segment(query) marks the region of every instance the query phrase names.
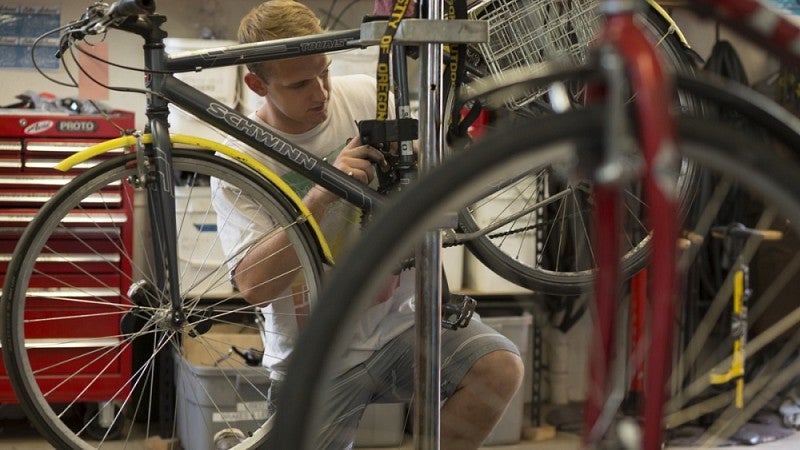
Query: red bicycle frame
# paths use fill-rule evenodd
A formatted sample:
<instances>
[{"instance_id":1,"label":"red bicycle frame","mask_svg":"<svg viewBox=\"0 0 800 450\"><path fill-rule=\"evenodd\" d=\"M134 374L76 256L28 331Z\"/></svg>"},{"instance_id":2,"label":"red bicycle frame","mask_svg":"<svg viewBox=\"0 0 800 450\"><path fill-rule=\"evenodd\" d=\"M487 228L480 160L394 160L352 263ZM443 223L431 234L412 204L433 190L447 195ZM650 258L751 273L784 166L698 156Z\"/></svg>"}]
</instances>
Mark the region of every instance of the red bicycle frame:
<instances>
[{"instance_id":1,"label":"red bicycle frame","mask_svg":"<svg viewBox=\"0 0 800 450\"><path fill-rule=\"evenodd\" d=\"M678 233L675 183L679 158L674 124L670 112L672 89L655 48L634 20L635 2L601 1L606 24L598 41L598 48L612 49L618 55L631 89L635 93L635 130L644 160L645 197L649 206L649 219L652 226L652 259L649 267L650 279L650 302L648 310L650 334L647 344L648 360L646 364L644 410L644 449L661 449L662 438L661 419L666 394L665 387L669 374L672 345L672 326L675 308L676 276L675 269L676 247ZM602 407L611 391L609 376L613 351L615 311L620 296L619 251L620 212L622 207L618 184L602 181L595 186L597 235L603 238L597 240L598 273L595 288L597 310L594 345L590 365L592 383L589 388L585 413L586 438L590 443L600 438ZM608 133L616 132L612 126Z\"/></svg>"},{"instance_id":2,"label":"red bicycle frame","mask_svg":"<svg viewBox=\"0 0 800 450\"><path fill-rule=\"evenodd\" d=\"M648 270L649 278L647 324L650 331L646 351L645 370L643 416L643 449L656 450L662 447L662 419L672 352L673 334L672 326L677 304L675 262L678 236L677 205L674 193L676 166L678 159L674 121L669 113L672 90L671 82L665 74L655 48L634 21L634 10L637 2L628 0L604 0L600 4L607 23L598 39L598 46L612 49L620 58L631 90L635 93L635 130L644 160L645 195L650 209L648 218L652 227L652 256ZM596 183L595 191L597 235L598 276L595 283L596 323L590 367L591 374L585 414L586 444L592 444L600 438L604 428L603 407L612 391L609 376L613 351L615 308L620 295L619 250L619 232L620 190L614 182L601 182ZM699 15L714 18L760 46L768 49L788 64L800 65L800 28L774 8L759 0L694 0L686 5Z\"/></svg>"}]
</instances>

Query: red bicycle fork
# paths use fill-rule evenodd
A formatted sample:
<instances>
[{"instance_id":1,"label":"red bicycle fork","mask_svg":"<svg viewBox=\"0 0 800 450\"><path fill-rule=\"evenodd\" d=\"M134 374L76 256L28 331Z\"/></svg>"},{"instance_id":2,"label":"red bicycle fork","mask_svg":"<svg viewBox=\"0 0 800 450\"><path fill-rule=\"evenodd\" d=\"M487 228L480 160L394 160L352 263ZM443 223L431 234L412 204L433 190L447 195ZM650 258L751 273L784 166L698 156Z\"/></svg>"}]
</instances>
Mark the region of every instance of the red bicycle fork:
<instances>
[{"instance_id":1,"label":"red bicycle fork","mask_svg":"<svg viewBox=\"0 0 800 450\"><path fill-rule=\"evenodd\" d=\"M649 304L647 310L649 334L646 344L644 395L641 416L643 423L643 449L660 450L662 443L662 413L672 352L675 295L677 286L675 269L676 245L678 233L676 190L677 173L680 161L676 144L674 121L669 113L671 101L671 85L664 72L655 48L634 20L634 10L619 10L606 12L607 23L597 45L616 54L629 86L627 93L616 92L606 87L606 104L614 108L612 96L626 95L619 111L608 113L626 115L625 108L631 91L634 105L634 129L640 153L644 158L643 166L644 194L649 209L647 218L651 231L652 256L649 267ZM599 178L594 190L596 229L595 250L598 272L595 283L595 334L590 351L590 380L585 411L586 445L591 445L601 438L610 422L608 415L616 411L603 410L613 392L611 374L614 352L614 337L616 310L621 298L621 276L619 268L622 221L621 187L626 179L624 174L617 180L604 176ZM613 136L622 131L611 123L607 129L607 142L614 145L624 139L624 135ZM624 2L608 2L612 8ZM607 160L604 164L617 164Z\"/></svg>"}]
</instances>

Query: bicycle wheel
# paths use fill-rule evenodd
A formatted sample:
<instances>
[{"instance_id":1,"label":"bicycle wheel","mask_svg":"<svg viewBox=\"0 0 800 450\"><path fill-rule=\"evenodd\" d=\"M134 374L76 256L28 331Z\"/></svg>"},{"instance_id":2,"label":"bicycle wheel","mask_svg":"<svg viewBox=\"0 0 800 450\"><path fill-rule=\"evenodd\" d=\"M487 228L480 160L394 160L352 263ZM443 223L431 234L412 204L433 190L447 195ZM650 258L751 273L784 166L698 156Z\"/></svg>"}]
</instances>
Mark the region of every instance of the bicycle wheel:
<instances>
[{"instance_id":1,"label":"bicycle wheel","mask_svg":"<svg viewBox=\"0 0 800 450\"><path fill-rule=\"evenodd\" d=\"M393 202L375 219L350 257L341 264L348 270L336 271L326 286L318 308L309 320L309 332L300 337L282 393L293 402L278 407L274 437L279 448L306 448L313 435L315 405L324 400L325 364L337 355L337 348L346 344L340 332L353 317L357 317L408 249L418 242L424 232L439 226L448 214L484 195L498 182L519 176L521 171L534 172L546 167L555 168L552 176L579 177L595 168L603 130L601 112L593 109L543 117L512 133L501 133L476 145L476 149L455 156L433 171ZM713 176L714 198L730 196L734 187L754 202L750 209L762 224L767 220L781 225L784 233L800 236L800 168L796 161L779 157L777 152L721 125L685 118L680 127L681 145L685 157ZM643 357L642 348L629 348L623 343L617 355L624 363L613 365L621 370L610 378L617 383L615 390L625 392ZM695 236L692 242L702 242L697 236L707 237L722 211L717 200L702 203L704 213L695 215L684 226L687 235ZM605 405L604 417L614 417L623 410L619 394ZM680 362L691 367L696 375L707 360L700 358ZM671 394L682 399L687 381L677 381ZM697 330L683 320L680 330L693 336ZM683 339L676 347L676 354L684 355L685 344ZM691 261L698 253L690 249L682 256ZM606 448L627 448L618 442ZM684 276L690 264L681 264ZM612 430L614 423L610 421L605 429ZM710 341L711 348L720 348ZM763 382L770 385L774 378ZM392 211L404 211L399 216ZM674 368L676 374L684 372Z\"/></svg>"},{"instance_id":2,"label":"bicycle wheel","mask_svg":"<svg viewBox=\"0 0 800 450\"><path fill-rule=\"evenodd\" d=\"M527 175L501 188L459 212L459 225L463 240L471 253L492 272L516 285L539 292L562 295L576 295L591 289L595 264L588 242L588 230L585 224L593 209L590 199L591 185L588 181L574 181L566 185L554 183L548 170ZM496 70L553 58L566 51L577 61L588 59L590 34L579 34L568 25L573 22L587 26L600 26L595 10L596 2L589 1L574 10L562 11L545 3L520 3L516 6L509 4L507 9L489 9L489 18L498 22L497 39L509 39L508 28L531 25L523 18L534 15L542 7L549 11L541 17L557 16L560 23L535 33L564 35L538 53L521 61L513 58L493 61ZM634 182L625 191L627 231L621 269L625 276L631 276L644 267L649 249L649 231L641 219L647 205L641 197L641 187ZM664 17L651 7L642 17L641 23L654 39L667 67L678 72L689 74L694 73L694 64L690 52ZM525 98L506 101L515 107L514 111L500 113L499 127L508 126L501 122L511 121L521 127L532 117L551 112L546 89L516 90L530 93ZM681 169L680 192L682 209L686 208L693 197L697 174L693 166L684 160ZM565 80L568 86L567 94L573 107L580 107L585 80ZM680 90L677 103L682 111L696 113L702 109L695 95ZM516 17L517 21L501 22L509 15ZM540 40L518 45L535 46ZM503 47L515 44L508 41ZM488 50L492 42L483 46Z\"/></svg>"},{"instance_id":3,"label":"bicycle wheel","mask_svg":"<svg viewBox=\"0 0 800 450\"><path fill-rule=\"evenodd\" d=\"M219 249L219 232L234 222L224 211L215 214L212 204L219 194L238 207L243 201L258 214L269 214L275 227L263 230L265 236L282 229L290 242L283 255L294 253L299 263L293 274L292 297L316 297L323 266L317 242L302 214L275 186L242 165L207 150L175 148L177 242L158 242L155 246L177 246L180 266L173 274L152 274L153 245L146 220L145 188L134 153L112 158L77 176L51 199L26 229L9 264L2 299L3 323L2 340L5 365L22 407L41 434L56 448L141 447L150 439L180 440L184 448L210 448L216 432L231 426L245 432L239 448L249 448L263 440L272 423L266 407L269 374L261 364L263 348L261 326L269 310L247 305L230 286L228 261ZM185 322L175 327L169 302L155 290L157 276L179 276ZM248 226L242 217L235 226Z\"/></svg>"}]
</instances>

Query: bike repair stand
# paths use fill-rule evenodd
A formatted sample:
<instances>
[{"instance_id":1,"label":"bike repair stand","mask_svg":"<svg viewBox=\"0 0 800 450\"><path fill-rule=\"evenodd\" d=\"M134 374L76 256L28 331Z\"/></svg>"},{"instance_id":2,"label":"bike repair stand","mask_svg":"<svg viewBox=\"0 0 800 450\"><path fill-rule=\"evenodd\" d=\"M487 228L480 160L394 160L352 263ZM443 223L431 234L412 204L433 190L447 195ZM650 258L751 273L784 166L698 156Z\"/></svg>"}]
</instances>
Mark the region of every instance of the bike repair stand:
<instances>
[{"instance_id":1,"label":"bike repair stand","mask_svg":"<svg viewBox=\"0 0 800 450\"><path fill-rule=\"evenodd\" d=\"M423 242L416 251L417 268L415 369L414 448L421 450L439 450L440 432L440 381L442 308L442 262L441 258L442 234L439 229L426 234ZM444 141L441 124L444 117L443 106L442 71L443 63L442 44L455 43L475 43L488 41L488 24L482 21L466 20L443 20L443 0L430 0L427 4L427 19L403 18L399 23L393 39L397 45L420 45L419 171L422 176L440 163L443 157ZM379 22L362 23L361 34L362 40L378 42L387 30L386 26Z\"/></svg>"}]
</instances>

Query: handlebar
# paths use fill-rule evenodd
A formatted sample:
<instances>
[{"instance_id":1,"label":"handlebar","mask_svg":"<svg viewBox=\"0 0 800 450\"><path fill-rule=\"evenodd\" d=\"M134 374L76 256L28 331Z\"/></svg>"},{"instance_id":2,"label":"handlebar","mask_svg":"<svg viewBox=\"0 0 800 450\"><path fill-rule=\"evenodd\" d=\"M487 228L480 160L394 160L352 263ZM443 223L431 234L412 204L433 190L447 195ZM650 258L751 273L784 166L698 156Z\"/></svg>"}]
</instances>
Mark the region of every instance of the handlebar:
<instances>
[{"instance_id":1,"label":"handlebar","mask_svg":"<svg viewBox=\"0 0 800 450\"><path fill-rule=\"evenodd\" d=\"M99 2L95 3L88 7L86 11L79 20L69 25L68 32L63 35L56 57L60 58L73 41L84 39L88 35L96 35L105 32L107 28L123 22L132 17L154 13L156 8L155 0L119 0L110 5Z\"/></svg>"},{"instance_id":2,"label":"handlebar","mask_svg":"<svg viewBox=\"0 0 800 450\"><path fill-rule=\"evenodd\" d=\"M78 22L73 26L73 30L78 31L78 36L72 36L79 39L86 35L98 34L104 32L109 25L115 22L119 23L130 17L152 13L156 10L155 0L120 0L110 5L103 3L96 3L90 6Z\"/></svg>"},{"instance_id":3,"label":"handlebar","mask_svg":"<svg viewBox=\"0 0 800 450\"><path fill-rule=\"evenodd\" d=\"M150 14L156 11L155 0L120 0L112 4L108 9L108 14L112 19L121 18L125 18L131 16L143 14Z\"/></svg>"}]
</instances>

